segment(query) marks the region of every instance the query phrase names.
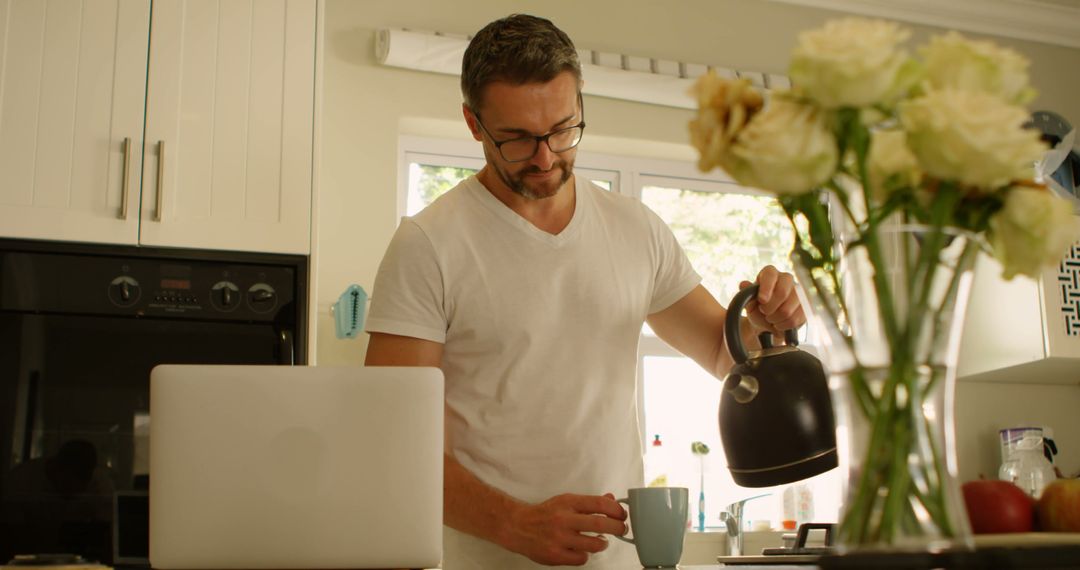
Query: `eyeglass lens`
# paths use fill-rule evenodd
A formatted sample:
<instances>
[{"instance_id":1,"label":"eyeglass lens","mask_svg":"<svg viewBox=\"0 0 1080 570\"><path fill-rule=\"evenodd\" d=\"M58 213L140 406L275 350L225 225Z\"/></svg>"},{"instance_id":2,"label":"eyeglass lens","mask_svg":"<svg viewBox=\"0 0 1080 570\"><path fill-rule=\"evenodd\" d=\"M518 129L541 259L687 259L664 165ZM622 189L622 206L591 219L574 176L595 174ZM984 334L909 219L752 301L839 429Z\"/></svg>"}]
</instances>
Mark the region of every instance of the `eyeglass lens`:
<instances>
[{"instance_id":1,"label":"eyeglass lens","mask_svg":"<svg viewBox=\"0 0 1080 570\"><path fill-rule=\"evenodd\" d=\"M538 150L540 141L533 137L523 137L502 143L499 148L505 160L510 161L522 161L533 157ZM545 140L549 148L553 153L559 153L567 151L573 148L579 143L583 133L583 127L575 126L551 133Z\"/></svg>"}]
</instances>

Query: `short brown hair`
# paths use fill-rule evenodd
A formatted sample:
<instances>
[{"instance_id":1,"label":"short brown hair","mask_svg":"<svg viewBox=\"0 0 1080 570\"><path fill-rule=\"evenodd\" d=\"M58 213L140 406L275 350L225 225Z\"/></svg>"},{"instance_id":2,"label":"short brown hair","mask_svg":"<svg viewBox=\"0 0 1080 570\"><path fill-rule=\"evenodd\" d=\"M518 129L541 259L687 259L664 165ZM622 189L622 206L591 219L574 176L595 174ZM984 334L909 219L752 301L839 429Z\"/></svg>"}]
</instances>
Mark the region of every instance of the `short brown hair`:
<instances>
[{"instance_id":1,"label":"short brown hair","mask_svg":"<svg viewBox=\"0 0 1080 570\"><path fill-rule=\"evenodd\" d=\"M518 85L534 82L548 82L564 71L570 71L581 84L581 68L576 49L568 35L546 19L524 14L514 14L488 24L473 37L466 50L462 62L461 87L465 105L477 113L482 103L483 89L492 82L503 81Z\"/></svg>"}]
</instances>

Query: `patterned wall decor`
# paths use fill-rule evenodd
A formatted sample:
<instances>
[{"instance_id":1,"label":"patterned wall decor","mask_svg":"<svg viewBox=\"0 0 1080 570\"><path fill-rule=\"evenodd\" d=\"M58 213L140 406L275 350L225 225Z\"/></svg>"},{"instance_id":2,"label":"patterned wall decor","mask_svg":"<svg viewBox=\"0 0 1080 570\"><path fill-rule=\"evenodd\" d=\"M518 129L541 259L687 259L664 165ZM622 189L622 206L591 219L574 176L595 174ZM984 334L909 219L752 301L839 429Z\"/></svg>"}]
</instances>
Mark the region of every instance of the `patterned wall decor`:
<instances>
[{"instance_id":1,"label":"patterned wall decor","mask_svg":"<svg viewBox=\"0 0 1080 570\"><path fill-rule=\"evenodd\" d=\"M1061 293L1061 309L1064 317L1065 333L1070 336L1080 336L1080 242L1073 245L1059 267L1058 279Z\"/></svg>"}]
</instances>

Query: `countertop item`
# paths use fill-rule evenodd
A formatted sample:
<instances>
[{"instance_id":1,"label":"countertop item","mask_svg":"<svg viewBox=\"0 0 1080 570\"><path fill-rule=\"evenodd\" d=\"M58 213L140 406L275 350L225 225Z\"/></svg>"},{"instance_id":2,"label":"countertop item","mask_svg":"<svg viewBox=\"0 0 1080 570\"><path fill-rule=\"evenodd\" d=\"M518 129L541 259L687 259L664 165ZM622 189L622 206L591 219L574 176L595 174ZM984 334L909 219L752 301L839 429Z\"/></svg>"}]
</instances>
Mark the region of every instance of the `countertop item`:
<instances>
[{"instance_id":1,"label":"countertop item","mask_svg":"<svg viewBox=\"0 0 1080 570\"><path fill-rule=\"evenodd\" d=\"M771 555L736 557L718 557L721 566L679 566L684 569L734 568L748 567L754 570L767 570L779 568L799 568L803 570L864 570L868 568L915 570L947 569L951 570L1074 570L1080 567L1080 537L1075 533L1025 533L1012 535L981 535L977 541L977 549L973 551L930 553L860 553L841 555L807 556L810 560L803 561L799 556Z\"/></svg>"},{"instance_id":2,"label":"countertop item","mask_svg":"<svg viewBox=\"0 0 1080 570\"><path fill-rule=\"evenodd\" d=\"M1074 570L1080 567L1080 543L1074 545L987 547L974 550L933 553L863 553L842 555L824 556L817 562L822 570L864 570L868 568L882 569L927 570Z\"/></svg>"},{"instance_id":3,"label":"countertop item","mask_svg":"<svg viewBox=\"0 0 1080 570\"><path fill-rule=\"evenodd\" d=\"M103 565L95 561L88 560L79 555L67 554L36 554L34 555L17 555L5 565L0 567L18 570L32 570L36 569L59 570L113 570L108 566Z\"/></svg>"},{"instance_id":4,"label":"countertop item","mask_svg":"<svg viewBox=\"0 0 1080 570\"><path fill-rule=\"evenodd\" d=\"M1080 533L1050 532L1032 532L1028 533L986 534L974 536L976 548L1001 547L1019 547L1065 545L1080 545Z\"/></svg>"},{"instance_id":5,"label":"countertop item","mask_svg":"<svg viewBox=\"0 0 1080 570\"><path fill-rule=\"evenodd\" d=\"M816 569L816 563L821 557L820 555L806 554L793 554L791 555L757 555L735 556L718 556L717 561L725 566L745 566L750 565L757 569L774 567L778 565L801 565L796 567L804 569L813 564Z\"/></svg>"},{"instance_id":6,"label":"countertop item","mask_svg":"<svg viewBox=\"0 0 1080 570\"><path fill-rule=\"evenodd\" d=\"M754 565L749 567L753 570L819 570L818 566L802 564L771 563L771 564ZM680 564L677 570L724 570L732 568L737 568L740 566L724 565L684 565Z\"/></svg>"}]
</instances>

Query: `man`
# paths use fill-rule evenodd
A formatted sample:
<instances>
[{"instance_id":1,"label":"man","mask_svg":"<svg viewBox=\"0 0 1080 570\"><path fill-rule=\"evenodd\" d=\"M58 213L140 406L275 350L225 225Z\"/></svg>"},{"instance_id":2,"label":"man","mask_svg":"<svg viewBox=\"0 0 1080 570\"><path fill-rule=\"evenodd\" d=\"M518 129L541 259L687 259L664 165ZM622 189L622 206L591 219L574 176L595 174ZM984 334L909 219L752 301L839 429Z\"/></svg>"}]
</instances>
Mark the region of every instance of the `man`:
<instances>
[{"instance_id":1,"label":"man","mask_svg":"<svg viewBox=\"0 0 1080 570\"><path fill-rule=\"evenodd\" d=\"M637 563L633 548L604 536L624 534L626 514L614 497L642 484L642 454L637 418L635 376L637 341L644 320L663 339L721 378L732 364L722 337L725 311L705 289L665 223L638 201L605 191L573 175L575 152L585 126L579 61L571 40L548 20L518 14L489 24L473 38L463 58L463 116L474 138L483 145L487 166L411 219L404 219L387 250L376 279L367 329L371 334L366 365L437 365L446 376L446 436L444 484L444 568L533 568L538 564L630 568ZM791 329L805 322L791 276L768 267L756 277L762 288L743 327L745 343L757 347L756 332Z\"/></svg>"}]
</instances>

